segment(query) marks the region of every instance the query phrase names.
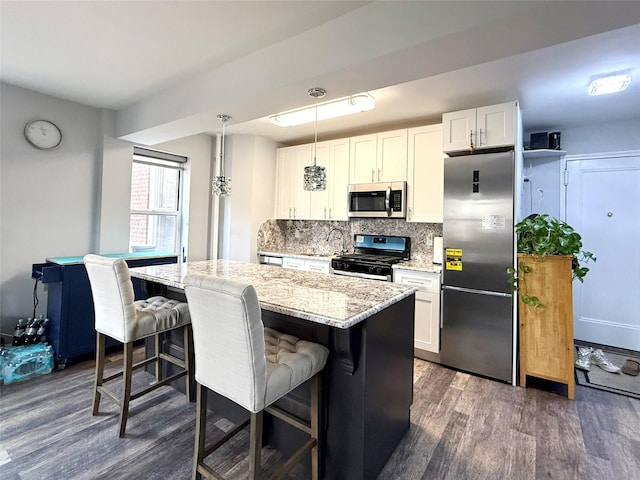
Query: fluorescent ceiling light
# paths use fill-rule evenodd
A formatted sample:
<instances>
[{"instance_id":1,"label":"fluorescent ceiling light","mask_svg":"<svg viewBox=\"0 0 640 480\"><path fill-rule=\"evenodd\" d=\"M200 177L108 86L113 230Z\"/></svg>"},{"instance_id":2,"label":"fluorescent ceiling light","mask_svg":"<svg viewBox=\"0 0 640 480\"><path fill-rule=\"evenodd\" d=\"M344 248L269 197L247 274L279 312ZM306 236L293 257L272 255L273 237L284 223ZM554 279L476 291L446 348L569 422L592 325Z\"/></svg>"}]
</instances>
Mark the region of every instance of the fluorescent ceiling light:
<instances>
[{"instance_id":1,"label":"fluorescent ceiling light","mask_svg":"<svg viewBox=\"0 0 640 480\"><path fill-rule=\"evenodd\" d=\"M619 73L593 78L588 87L588 93L592 96L606 94L619 92L625 90L629 85L631 81L631 74L627 72L628 73Z\"/></svg>"},{"instance_id":2,"label":"fluorescent ceiling light","mask_svg":"<svg viewBox=\"0 0 640 480\"><path fill-rule=\"evenodd\" d=\"M335 100L317 104L317 120L319 121L351 114L358 113L370 110L375 107L375 99L369 94L365 92L342 98ZM283 127L295 126L316 121L316 104L310 106L279 113L269 116L269 120L272 124Z\"/></svg>"}]
</instances>

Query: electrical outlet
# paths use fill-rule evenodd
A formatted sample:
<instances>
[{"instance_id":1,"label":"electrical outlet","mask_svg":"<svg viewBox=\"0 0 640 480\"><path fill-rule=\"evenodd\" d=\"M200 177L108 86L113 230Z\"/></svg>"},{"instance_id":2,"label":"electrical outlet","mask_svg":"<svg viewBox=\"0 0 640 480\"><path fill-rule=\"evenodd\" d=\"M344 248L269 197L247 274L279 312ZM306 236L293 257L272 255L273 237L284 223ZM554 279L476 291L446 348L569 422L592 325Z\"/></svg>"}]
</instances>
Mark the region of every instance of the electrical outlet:
<instances>
[{"instance_id":1,"label":"electrical outlet","mask_svg":"<svg viewBox=\"0 0 640 480\"><path fill-rule=\"evenodd\" d=\"M434 236L432 232L428 233L426 241L426 246L433 246L433 240Z\"/></svg>"}]
</instances>

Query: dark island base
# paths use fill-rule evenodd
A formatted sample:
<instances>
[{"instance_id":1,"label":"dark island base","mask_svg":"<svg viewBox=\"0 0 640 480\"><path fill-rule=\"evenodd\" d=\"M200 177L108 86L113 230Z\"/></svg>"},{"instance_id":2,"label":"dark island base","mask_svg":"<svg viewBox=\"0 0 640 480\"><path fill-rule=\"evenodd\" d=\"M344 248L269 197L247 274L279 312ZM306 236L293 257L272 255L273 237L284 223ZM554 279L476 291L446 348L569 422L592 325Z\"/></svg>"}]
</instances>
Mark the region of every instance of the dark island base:
<instances>
[{"instance_id":1,"label":"dark island base","mask_svg":"<svg viewBox=\"0 0 640 480\"><path fill-rule=\"evenodd\" d=\"M412 295L349 329L340 329L263 310L263 321L265 325L326 346L331 352L323 374L322 388L323 404L321 419L325 437L320 447L321 478L335 480L375 479L409 427L410 408L413 397L413 376L414 296ZM306 439L304 434L284 423L265 414L264 425L264 441L287 456L297 449ZM307 385L303 385L276 404L308 421L309 390ZM210 409L233 422L238 422L247 418L247 412L225 398L210 392L208 405ZM178 332L167 339L165 349L181 350L182 335ZM175 387L183 391L184 381L178 381ZM309 459L304 457L305 466L309 469Z\"/></svg>"}]
</instances>

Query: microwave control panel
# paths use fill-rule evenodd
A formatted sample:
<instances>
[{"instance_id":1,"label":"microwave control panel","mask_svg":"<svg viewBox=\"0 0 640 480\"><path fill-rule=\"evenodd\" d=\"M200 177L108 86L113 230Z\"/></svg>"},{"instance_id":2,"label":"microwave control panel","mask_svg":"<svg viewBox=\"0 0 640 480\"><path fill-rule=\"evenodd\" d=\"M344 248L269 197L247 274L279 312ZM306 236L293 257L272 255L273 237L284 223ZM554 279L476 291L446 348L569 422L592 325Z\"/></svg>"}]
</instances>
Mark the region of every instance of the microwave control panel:
<instances>
[{"instance_id":1,"label":"microwave control panel","mask_svg":"<svg viewBox=\"0 0 640 480\"><path fill-rule=\"evenodd\" d=\"M402 211L402 191L400 190L395 190L391 192L391 207L393 211Z\"/></svg>"}]
</instances>

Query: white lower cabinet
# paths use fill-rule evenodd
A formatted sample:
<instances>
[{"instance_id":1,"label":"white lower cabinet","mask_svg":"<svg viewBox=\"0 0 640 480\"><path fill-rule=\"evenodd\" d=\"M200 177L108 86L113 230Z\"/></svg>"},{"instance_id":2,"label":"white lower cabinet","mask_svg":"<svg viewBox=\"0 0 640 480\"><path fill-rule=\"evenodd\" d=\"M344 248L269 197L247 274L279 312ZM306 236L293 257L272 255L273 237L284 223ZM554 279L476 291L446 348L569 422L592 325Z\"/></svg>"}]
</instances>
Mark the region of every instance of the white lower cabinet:
<instances>
[{"instance_id":1,"label":"white lower cabinet","mask_svg":"<svg viewBox=\"0 0 640 480\"><path fill-rule=\"evenodd\" d=\"M439 353L440 335L440 273L435 273L401 269L394 269L394 282L399 283L413 285L419 288L415 296L415 326L414 349L435 353Z\"/></svg>"},{"instance_id":2,"label":"white lower cabinet","mask_svg":"<svg viewBox=\"0 0 640 480\"><path fill-rule=\"evenodd\" d=\"M283 257L282 267L285 268L315 272L329 274L330 272L330 260L320 259L309 259L297 257Z\"/></svg>"}]
</instances>

